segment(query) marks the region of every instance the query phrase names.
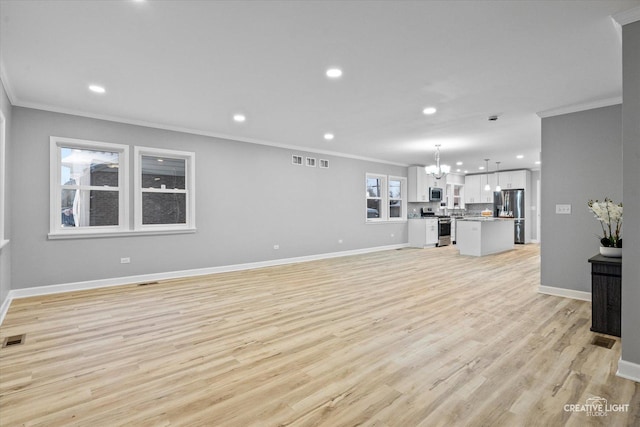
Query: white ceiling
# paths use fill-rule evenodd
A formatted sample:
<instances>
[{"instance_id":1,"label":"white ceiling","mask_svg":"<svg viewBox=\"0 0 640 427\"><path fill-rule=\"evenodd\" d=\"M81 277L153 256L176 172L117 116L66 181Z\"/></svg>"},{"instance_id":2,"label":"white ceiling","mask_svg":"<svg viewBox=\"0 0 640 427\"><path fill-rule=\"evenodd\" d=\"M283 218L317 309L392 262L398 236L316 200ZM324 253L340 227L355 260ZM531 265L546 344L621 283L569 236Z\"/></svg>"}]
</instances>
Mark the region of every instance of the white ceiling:
<instances>
[{"instance_id":1,"label":"white ceiling","mask_svg":"<svg viewBox=\"0 0 640 427\"><path fill-rule=\"evenodd\" d=\"M463 168L475 173L488 157L491 171L500 160L500 168L534 168L540 152L540 119L536 113L577 104L605 105L621 101L621 31L609 16L639 5L640 0L572 1L172 1L1 1L0 6L0 62L3 80L13 104L264 143L370 158L401 164L432 164L435 144L442 144L442 163L464 162ZM345 74L336 81L325 78L326 68L339 66ZM100 96L87 90L89 84L102 84L108 92ZM243 112L248 120L240 125L231 119L234 113ZM430 117L421 113L429 105L439 110ZM327 131L337 135L332 142L322 139ZM487 120L492 113L500 116L494 123Z\"/></svg>"}]
</instances>

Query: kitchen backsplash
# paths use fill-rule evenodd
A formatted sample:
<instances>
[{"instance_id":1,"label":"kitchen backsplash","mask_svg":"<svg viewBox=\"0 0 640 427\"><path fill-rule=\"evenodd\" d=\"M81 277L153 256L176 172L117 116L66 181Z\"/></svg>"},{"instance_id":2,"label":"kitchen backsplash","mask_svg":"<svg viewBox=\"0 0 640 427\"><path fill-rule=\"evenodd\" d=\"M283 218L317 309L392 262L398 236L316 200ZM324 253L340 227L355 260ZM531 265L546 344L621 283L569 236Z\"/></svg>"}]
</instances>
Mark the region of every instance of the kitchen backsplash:
<instances>
[{"instance_id":1,"label":"kitchen backsplash","mask_svg":"<svg viewBox=\"0 0 640 427\"><path fill-rule=\"evenodd\" d=\"M475 204L467 204L464 209L448 209L444 207L441 207L439 202L425 202L423 203L420 202L416 203L408 203L408 218L421 217L422 208L429 208L433 211L435 215L468 216L481 216L481 212L487 209L493 211L493 204L489 203Z\"/></svg>"}]
</instances>

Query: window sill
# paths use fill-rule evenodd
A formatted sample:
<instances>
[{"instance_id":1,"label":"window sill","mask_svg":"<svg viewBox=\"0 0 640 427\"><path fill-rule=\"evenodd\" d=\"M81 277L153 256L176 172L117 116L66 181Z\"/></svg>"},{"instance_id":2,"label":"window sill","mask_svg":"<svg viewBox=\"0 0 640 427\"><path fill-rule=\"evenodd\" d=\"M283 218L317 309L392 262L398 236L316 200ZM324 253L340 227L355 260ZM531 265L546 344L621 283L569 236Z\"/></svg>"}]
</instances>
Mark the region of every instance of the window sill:
<instances>
[{"instance_id":1,"label":"window sill","mask_svg":"<svg viewBox=\"0 0 640 427\"><path fill-rule=\"evenodd\" d=\"M93 232L55 233L48 233L48 239L51 240L77 239L100 238L124 237L139 236L163 235L184 234L189 234L197 232L195 228L183 228L185 229L162 230L143 230L133 231Z\"/></svg>"}]
</instances>

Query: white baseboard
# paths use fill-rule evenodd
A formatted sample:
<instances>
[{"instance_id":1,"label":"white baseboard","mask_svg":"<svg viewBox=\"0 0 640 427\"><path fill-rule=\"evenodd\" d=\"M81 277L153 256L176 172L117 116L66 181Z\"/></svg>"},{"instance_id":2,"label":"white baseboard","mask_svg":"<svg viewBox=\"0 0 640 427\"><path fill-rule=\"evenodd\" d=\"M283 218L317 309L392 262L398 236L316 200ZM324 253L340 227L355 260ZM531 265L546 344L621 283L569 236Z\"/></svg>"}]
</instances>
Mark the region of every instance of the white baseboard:
<instances>
[{"instance_id":1,"label":"white baseboard","mask_svg":"<svg viewBox=\"0 0 640 427\"><path fill-rule=\"evenodd\" d=\"M640 383L640 364L635 363L627 361L620 359L618 363L618 369L616 373L617 376L634 381Z\"/></svg>"},{"instance_id":2,"label":"white baseboard","mask_svg":"<svg viewBox=\"0 0 640 427\"><path fill-rule=\"evenodd\" d=\"M1 325L13 299L54 294L68 292L134 284L147 282L199 276L221 273L254 269L273 266L320 260L390 250L405 248L410 245L406 244L401 244L384 246L336 252L305 256L222 266L178 271L147 274L86 281L10 290L0 309L0 325Z\"/></svg>"},{"instance_id":3,"label":"white baseboard","mask_svg":"<svg viewBox=\"0 0 640 427\"><path fill-rule=\"evenodd\" d=\"M579 300L591 302L591 292L578 291L569 289L553 287L539 285L538 289L538 293L550 295L570 298Z\"/></svg>"}]
</instances>

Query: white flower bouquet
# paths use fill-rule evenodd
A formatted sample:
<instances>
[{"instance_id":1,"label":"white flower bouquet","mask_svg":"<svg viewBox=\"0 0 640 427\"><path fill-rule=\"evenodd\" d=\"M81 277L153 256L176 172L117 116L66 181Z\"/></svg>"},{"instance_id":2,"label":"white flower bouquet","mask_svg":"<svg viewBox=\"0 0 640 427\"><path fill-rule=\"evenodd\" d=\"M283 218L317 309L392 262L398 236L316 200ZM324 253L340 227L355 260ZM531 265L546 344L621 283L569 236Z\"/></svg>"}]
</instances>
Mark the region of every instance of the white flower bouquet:
<instances>
[{"instance_id":1,"label":"white flower bouquet","mask_svg":"<svg viewBox=\"0 0 640 427\"><path fill-rule=\"evenodd\" d=\"M605 198L602 202L590 200L588 203L589 208L601 225L603 232L603 237L600 238L600 242L602 246L607 247L621 248L622 246L621 230L623 215L623 204L621 203L617 204L608 198Z\"/></svg>"}]
</instances>

